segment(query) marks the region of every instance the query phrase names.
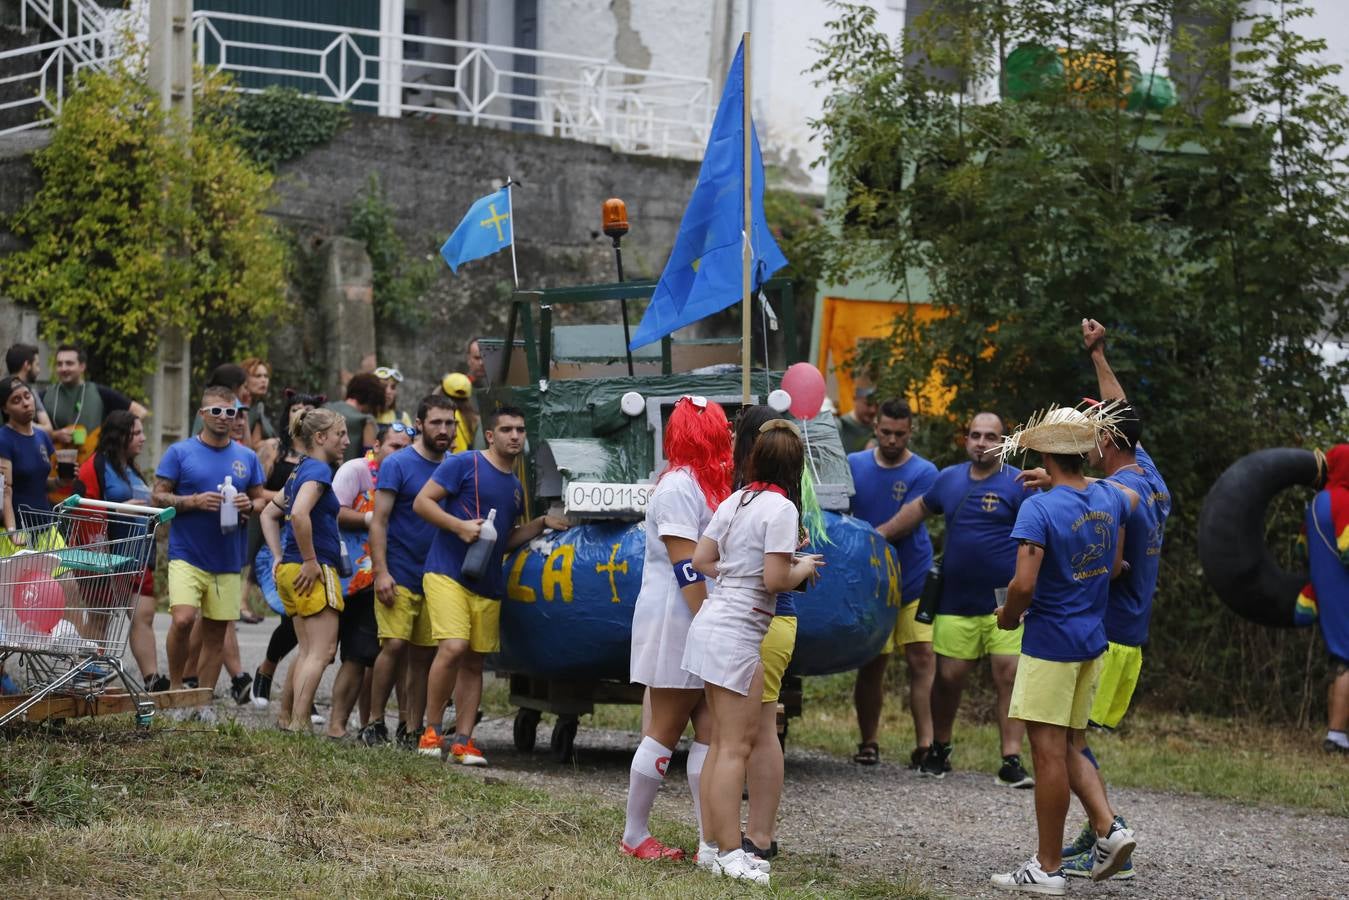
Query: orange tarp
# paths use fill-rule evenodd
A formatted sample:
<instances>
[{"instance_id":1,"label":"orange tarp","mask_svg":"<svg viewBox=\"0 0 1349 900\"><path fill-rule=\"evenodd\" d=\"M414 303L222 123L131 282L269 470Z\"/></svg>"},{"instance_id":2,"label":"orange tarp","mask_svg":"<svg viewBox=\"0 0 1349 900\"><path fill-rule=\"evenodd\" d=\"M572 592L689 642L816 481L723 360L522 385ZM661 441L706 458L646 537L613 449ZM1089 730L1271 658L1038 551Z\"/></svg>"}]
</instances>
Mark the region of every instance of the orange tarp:
<instances>
[{"instance_id":1,"label":"orange tarp","mask_svg":"<svg viewBox=\"0 0 1349 900\"><path fill-rule=\"evenodd\" d=\"M920 323L932 320L941 314L930 304L857 300L832 297L824 297L818 357L820 370L828 378L832 370L838 386L837 406L840 414L852 410L854 384L853 373L847 364L864 341L886 338L892 333L894 319L899 315L911 315ZM934 373L915 396L909 398L916 412L931 414L944 411L953 393Z\"/></svg>"}]
</instances>

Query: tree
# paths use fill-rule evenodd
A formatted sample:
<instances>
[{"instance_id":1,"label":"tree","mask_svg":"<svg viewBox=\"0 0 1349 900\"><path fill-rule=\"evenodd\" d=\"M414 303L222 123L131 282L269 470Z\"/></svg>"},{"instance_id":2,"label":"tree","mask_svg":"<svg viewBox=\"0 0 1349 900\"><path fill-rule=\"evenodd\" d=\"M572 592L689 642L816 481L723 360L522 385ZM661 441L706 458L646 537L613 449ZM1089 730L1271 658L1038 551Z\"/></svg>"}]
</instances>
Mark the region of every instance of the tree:
<instances>
[{"instance_id":1,"label":"tree","mask_svg":"<svg viewBox=\"0 0 1349 900\"><path fill-rule=\"evenodd\" d=\"M228 119L214 113L224 101L222 85L207 80L197 104L200 112L187 143L167 130L158 98L131 68L108 71L85 70L55 124L51 142L34 157L44 182L32 202L13 219L13 230L30 243L26 249L0 260L0 290L39 309L44 337L50 342L77 340L90 351L99 380L139 396L154 365L158 337L166 327L178 326L190 333L198 377L221 360L237 359L263 346L272 320L281 308L286 292L286 248L265 210L271 198L271 175L242 151Z\"/></svg>"},{"instance_id":2,"label":"tree","mask_svg":"<svg viewBox=\"0 0 1349 900\"><path fill-rule=\"evenodd\" d=\"M1258 447L1302 443L1316 428L1343 415L1345 370L1325 364L1316 347L1325 334L1345 334L1349 309L1342 273L1349 267L1344 158L1349 106L1316 58L1326 48L1297 34L1297 21L1311 13L1302 0L1286 0L1273 10L1247 16L1233 0L966 0L938 5L897 43L878 33L870 8L841 4L814 69L833 92L819 123L835 181L848 195L831 213L825 256L833 280L878 275L941 313L926 324L901 315L890 336L859 356L889 390L912 393L934 371L951 392L949 407L929 427L929 447L951 458L949 436L972 411L992 407L1016 419L1051 402L1073 404L1094 390L1076 326L1087 315L1113 326L1112 360L1146 420L1146 442L1161 464L1175 498L1153 641L1175 653L1151 671L1187 686L1204 677L1242 684L1273 705L1274 691L1259 691L1271 652L1281 676L1299 678L1304 661L1262 645L1229 652L1233 620L1202 587L1194 551L1194 525L1206 488L1232 459ZM1173 54L1204 74L1178 104L1158 111L1146 89L1163 90L1157 77L1174 20L1204 15L1216 29L1181 28ZM1229 44L1229 26L1242 19L1250 36ZM1215 649L1200 663L1189 658L1206 641ZM1219 706L1237 702L1227 690L1212 697ZM1306 648L1288 636L1258 639ZM1127 47L1147 48L1132 60Z\"/></svg>"}]
</instances>

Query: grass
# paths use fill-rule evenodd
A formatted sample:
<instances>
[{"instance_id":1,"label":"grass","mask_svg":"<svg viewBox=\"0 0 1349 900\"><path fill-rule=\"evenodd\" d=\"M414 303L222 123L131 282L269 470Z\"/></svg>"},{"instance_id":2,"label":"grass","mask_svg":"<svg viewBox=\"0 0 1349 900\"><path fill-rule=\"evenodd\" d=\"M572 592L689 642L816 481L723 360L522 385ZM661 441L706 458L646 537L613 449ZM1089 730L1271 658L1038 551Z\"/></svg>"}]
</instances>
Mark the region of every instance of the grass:
<instances>
[{"instance_id":1,"label":"grass","mask_svg":"<svg viewBox=\"0 0 1349 900\"><path fill-rule=\"evenodd\" d=\"M1117 734L1092 734L1090 741L1111 785L1189 793L1251 805L1279 805L1349 817L1349 766L1344 758L1327 755L1320 748L1323 732L1258 722L1160 712L1141 707L1130 711ZM803 716L790 722L788 745L819 750L836 756L851 757L857 740L852 700L853 674L805 678ZM998 733L993 724L993 697L986 674L973 676L954 733L956 768L995 774L1000 762ZM895 671L886 673L891 682L881 728L881 752L884 760L906 760L914 744L912 723ZM634 706L601 706L582 725L636 731L640 725L640 710ZM483 703L498 715L508 712L504 681L489 689ZM1030 766L1028 743L1023 760Z\"/></svg>"},{"instance_id":2,"label":"grass","mask_svg":"<svg viewBox=\"0 0 1349 900\"><path fill-rule=\"evenodd\" d=\"M24 730L0 742L0 865L7 897L219 895L225 894L314 896L699 897L744 896L749 890L681 865L655 865L624 859L614 852L613 836L621 830L622 810L582 795L539 791L460 773L410 754L366 749L272 731L249 731L236 725L159 727L137 734L123 717L73 722L60 731ZM795 854L774 864L774 897L926 897L922 887L879 881L823 855ZM662 822L659 827L690 845L694 836L687 823Z\"/></svg>"}]
</instances>

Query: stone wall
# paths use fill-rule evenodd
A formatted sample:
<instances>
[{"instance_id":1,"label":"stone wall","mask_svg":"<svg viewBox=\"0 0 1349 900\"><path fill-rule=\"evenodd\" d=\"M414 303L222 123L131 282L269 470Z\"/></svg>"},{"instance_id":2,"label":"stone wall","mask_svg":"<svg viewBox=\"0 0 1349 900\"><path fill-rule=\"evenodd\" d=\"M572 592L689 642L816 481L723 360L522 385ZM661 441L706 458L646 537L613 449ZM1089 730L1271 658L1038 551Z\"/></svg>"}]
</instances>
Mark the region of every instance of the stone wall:
<instances>
[{"instance_id":1,"label":"stone wall","mask_svg":"<svg viewBox=\"0 0 1349 900\"><path fill-rule=\"evenodd\" d=\"M508 174L524 184L514 191L517 260L521 289L564 286L615 280L611 243L600 231L600 207L605 198L618 195L627 203L632 230L624 242L625 275L631 279L660 274L697 175L697 163L621 155L602 147L508 131L420 119L389 119L353 114L351 124L326 145L283 167L277 178L275 216L311 241L320 242L346 228L352 203L372 173L378 175L408 251L435 258L439 247L475 199L492 191ZM462 362L465 343L475 335L502 335L512 286L510 253L503 252L460 268L456 276L445 266L423 300L427 323L414 330L382 327L377 338L379 363L398 366L409 378L402 397L417 397ZM618 308L596 309L592 312L617 322ZM277 347L271 355L279 361L287 356L287 348ZM349 370L360 360L341 360Z\"/></svg>"}]
</instances>

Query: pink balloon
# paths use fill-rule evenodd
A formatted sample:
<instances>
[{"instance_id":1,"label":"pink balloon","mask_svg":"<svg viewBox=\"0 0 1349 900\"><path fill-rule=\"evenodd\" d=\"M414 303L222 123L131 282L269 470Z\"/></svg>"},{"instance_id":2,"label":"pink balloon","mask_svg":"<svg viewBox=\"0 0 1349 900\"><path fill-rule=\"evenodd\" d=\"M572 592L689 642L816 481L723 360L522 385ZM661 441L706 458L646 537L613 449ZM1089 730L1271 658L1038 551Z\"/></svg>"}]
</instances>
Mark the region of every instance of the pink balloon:
<instances>
[{"instance_id":1,"label":"pink balloon","mask_svg":"<svg viewBox=\"0 0 1349 900\"><path fill-rule=\"evenodd\" d=\"M50 633L63 616L66 604L65 595L60 584L43 571L28 570L21 573L15 581L11 590L11 601L19 619L40 633Z\"/></svg>"},{"instance_id":2,"label":"pink balloon","mask_svg":"<svg viewBox=\"0 0 1349 900\"><path fill-rule=\"evenodd\" d=\"M790 412L799 419L810 419L817 415L822 407L826 392L825 380L819 370L809 363L801 362L788 367L784 375L781 386L791 397Z\"/></svg>"}]
</instances>

